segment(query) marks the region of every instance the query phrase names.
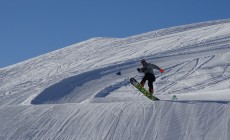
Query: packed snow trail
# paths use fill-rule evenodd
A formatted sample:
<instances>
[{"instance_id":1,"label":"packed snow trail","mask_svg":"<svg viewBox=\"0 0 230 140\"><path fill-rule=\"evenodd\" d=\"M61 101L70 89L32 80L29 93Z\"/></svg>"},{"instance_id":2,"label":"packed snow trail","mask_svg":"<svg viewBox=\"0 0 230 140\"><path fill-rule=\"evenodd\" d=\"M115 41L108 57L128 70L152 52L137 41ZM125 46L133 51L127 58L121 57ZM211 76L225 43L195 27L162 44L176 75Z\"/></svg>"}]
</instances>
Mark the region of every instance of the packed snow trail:
<instances>
[{"instance_id":1,"label":"packed snow trail","mask_svg":"<svg viewBox=\"0 0 230 140\"><path fill-rule=\"evenodd\" d=\"M112 103L103 104L99 103L95 104L72 104L54 105L28 106L1 106L0 111L1 115L0 120L1 124L0 131L0 139L28 139L32 140L39 139L64 139L68 140L72 139L83 140L91 140L127 139L138 140L142 139L149 140L170 140L174 139L178 140L193 139L221 139L226 140L230 139L229 131L230 127L229 120L230 113L229 102L181 102L161 101L147 102L134 102Z\"/></svg>"},{"instance_id":2,"label":"packed snow trail","mask_svg":"<svg viewBox=\"0 0 230 140\"><path fill-rule=\"evenodd\" d=\"M190 99L186 97L185 93L198 92L216 90L229 89L230 87L229 81L230 77L230 71L229 66L230 58L227 57L230 56L230 53L225 53L226 49L224 49L222 53L214 55L212 54L202 56L200 52L199 54L198 52L199 58L190 58L188 54L186 59L181 59L180 60L181 56L177 56L172 59L169 56L167 61L160 61L157 59L149 59L149 61L157 62L159 65L163 63L167 63L167 68L165 65L165 73L161 74L158 71L157 76L157 80L155 83L156 92L155 95L160 97L161 100L170 99L166 96L158 96L160 95L166 95L183 94L184 98L188 100ZM79 75L67 78L51 86L45 90L38 96L32 100L32 104L41 104L74 103L78 103L83 102L91 98L104 97L108 98L111 97L137 97L141 94L129 84L129 77L136 76L140 81L141 75L138 75L136 68L141 65L137 62L134 63L129 63L124 66L119 66L123 75L119 76L115 74L117 71L117 66L112 66L87 72ZM226 96L223 100L230 99L230 95L227 99ZM208 91L204 96L209 96ZM202 96L195 98L199 100ZM218 100L222 98L217 96ZM208 100L211 98L207 97L206 99ZM201 99L205 100L204 98Z\"/></svg>"}]
</instances>

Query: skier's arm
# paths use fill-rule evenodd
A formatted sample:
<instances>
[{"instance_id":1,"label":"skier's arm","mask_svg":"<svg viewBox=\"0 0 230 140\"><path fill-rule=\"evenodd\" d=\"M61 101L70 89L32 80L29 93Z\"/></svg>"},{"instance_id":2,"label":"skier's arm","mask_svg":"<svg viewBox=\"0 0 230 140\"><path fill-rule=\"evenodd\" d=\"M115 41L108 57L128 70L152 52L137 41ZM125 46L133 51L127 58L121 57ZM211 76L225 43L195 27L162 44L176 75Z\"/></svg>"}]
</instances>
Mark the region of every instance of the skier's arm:
<instances>
[{"instance_id":1,"label":"skier's arm","mask_svg":"<svg viewBox=\"0 0 230 140\"><path fill-rule=\"evenodd\" d=\"M151 68L159 70L162 69L156 65L152 64L151 63Z\"/></svg>"},{"instance_id":2,"label":"skier's arm","mask_svg":"<svg viewBox=\"0 0 230 140\"><path fill-rule=\"evenodd\" d=\"M151 63L151 67L154 69L155 69L159 70L162 74L164 71L165 70L156 65L152 64Z\"/></svg>"}]
</instances>

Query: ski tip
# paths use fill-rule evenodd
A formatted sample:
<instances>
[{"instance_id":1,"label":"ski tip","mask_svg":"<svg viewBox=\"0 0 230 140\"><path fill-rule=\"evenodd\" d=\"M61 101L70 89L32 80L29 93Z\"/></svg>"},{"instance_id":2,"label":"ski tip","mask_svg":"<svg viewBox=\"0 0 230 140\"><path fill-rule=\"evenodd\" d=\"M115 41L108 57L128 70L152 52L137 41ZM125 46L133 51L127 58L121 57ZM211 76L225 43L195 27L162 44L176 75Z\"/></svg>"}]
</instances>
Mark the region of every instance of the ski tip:
<instances>
[{"instance_id":1,"label":"ski tip","mask_svg":"<svg viewBox=\"0 0 230 140\"><path fill-rule=\"evenodd\" d=\"M161 99L155 98L154 97L153 101L159 101Z\"/></svg>"},{"instance_id":2,"label":"ski tip","mask_svg":"<svg viewBox=\"0 0 230 140\"><path fill-rule=\"evenodd\" d=\"M130 82L135 81L137 80L134 78L130 78Z\"/></svg>"}]
</instances>

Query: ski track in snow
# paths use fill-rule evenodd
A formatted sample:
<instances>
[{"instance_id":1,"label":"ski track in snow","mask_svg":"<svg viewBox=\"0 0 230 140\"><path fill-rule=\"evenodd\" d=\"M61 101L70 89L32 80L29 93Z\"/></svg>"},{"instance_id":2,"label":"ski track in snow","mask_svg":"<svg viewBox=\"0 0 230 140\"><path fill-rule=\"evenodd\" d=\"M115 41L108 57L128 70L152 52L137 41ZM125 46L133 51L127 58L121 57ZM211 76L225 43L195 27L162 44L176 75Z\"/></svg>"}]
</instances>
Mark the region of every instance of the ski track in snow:
<instances>
[{"instance_id":1,"label":"ski track in snow","mask_svg":"<svg viewBox=\"0 0 230 140\"><path fill-rule=\"evenodd\" d=\"M222 20L188 25L169 28L121 39L115 38L94 38L17 64L4 68L0 69L0 139L65 139L92 140L113 139L130 139L134 140L149 139L162 140L175 139L179 140L202 139L230 139L229 131L230 127L229 119L230 113L229 105L230 95L228 95L230 90L230 25L229 20ZM162 74L156 71L157 80L154 84L156 91L155 95L163 100L152 102L133 88L129 83L129 78L134 77L140 81L143 75L137 73L136 68L141 66L139 62L143 58L150 62L154 63L165 69L165 73ZM173 95L177 95L179 101L169 101ZM117 71L121 71L121 76L116 75Z\"/></svg>"}]
</instances>

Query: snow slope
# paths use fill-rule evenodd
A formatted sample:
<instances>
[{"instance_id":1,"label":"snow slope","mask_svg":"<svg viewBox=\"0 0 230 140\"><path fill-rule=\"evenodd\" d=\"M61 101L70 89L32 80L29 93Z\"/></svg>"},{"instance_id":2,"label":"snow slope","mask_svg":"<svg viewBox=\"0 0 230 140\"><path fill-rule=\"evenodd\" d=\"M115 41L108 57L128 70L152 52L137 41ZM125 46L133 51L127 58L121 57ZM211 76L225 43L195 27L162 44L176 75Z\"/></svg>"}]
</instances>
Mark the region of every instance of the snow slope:
<instances>
[{"instance_id":1,"label":"snow slope","mask_svg":"<svg viewBox=\"0 0 230 140\"><path fill-rule=\"evenodd\" d=\"M230 139L230 116L230 110L229 106L230 96L230 20L220 20L181 26L164 29L138 35L126 38L95 38L46 54L37 57L5 68L0 69L0 139L78 139L82 140L95 139L154 139L160 140L175 139L179 140L192 139ZM156 71L157 80L154 85L156 91L155 95L162 100L152 102L133 88L129 83L129 78L134 77L141 81L142 75L137 73L136 68L141 67L139 61L143 58L152 63L154 63L165 69L165 73L162 74ZM171 101L173 95L177 95L177 101ZM117 71L121 71L121 76L116 75Z\"/></svg>"}]
</instances>

